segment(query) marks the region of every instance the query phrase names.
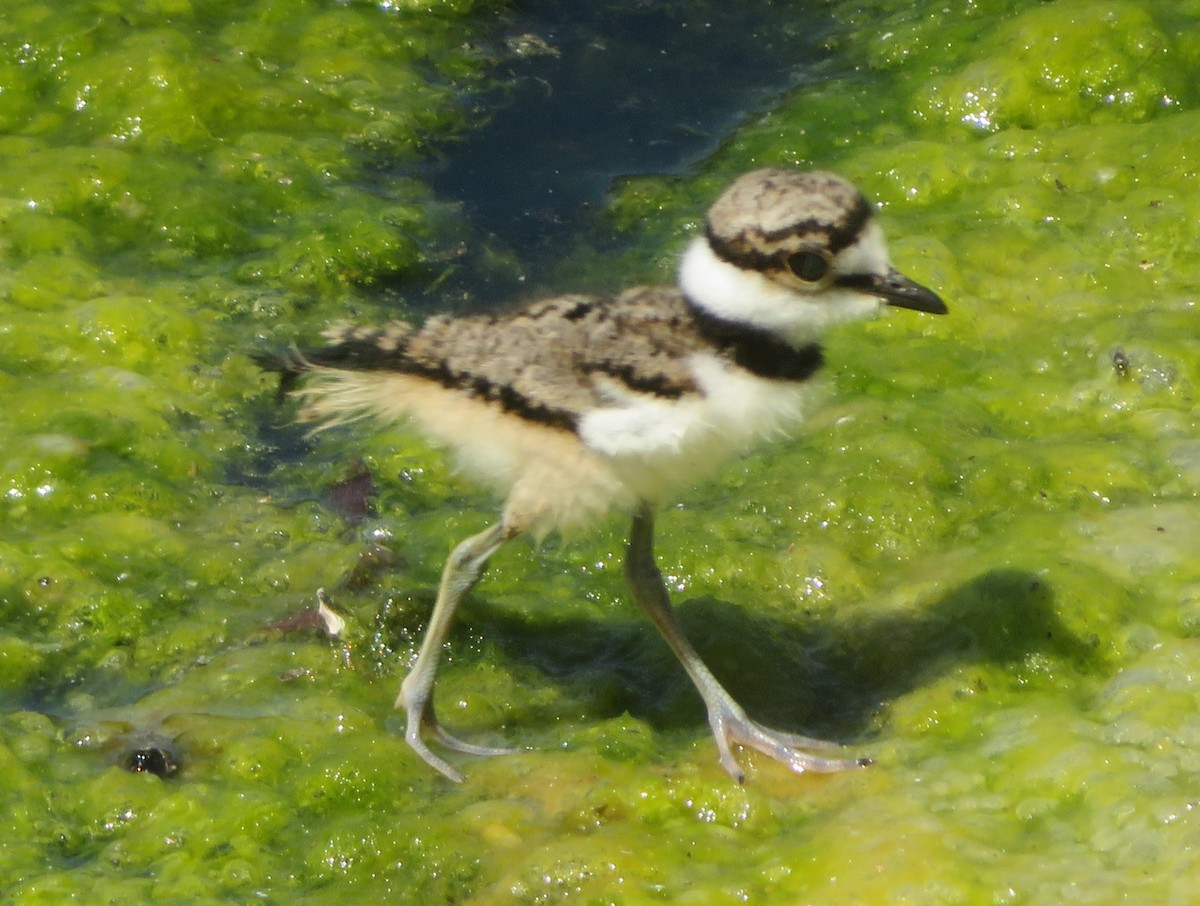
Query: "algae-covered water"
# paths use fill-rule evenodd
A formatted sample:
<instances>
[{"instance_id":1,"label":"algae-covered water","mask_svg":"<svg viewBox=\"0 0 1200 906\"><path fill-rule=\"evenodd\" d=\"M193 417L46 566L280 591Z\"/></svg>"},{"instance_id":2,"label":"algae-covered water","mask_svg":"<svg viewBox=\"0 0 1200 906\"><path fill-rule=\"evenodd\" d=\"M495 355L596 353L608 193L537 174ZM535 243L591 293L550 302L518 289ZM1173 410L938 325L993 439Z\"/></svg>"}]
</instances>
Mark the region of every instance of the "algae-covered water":
<instances>
[{"instance_id":1,"label":"algae-covered water","mask_svg":"<svg viewBox=\"0 0 1200 906\"><path fill-rule=\"evenodd\" d=\"M1197 426L1200 343L1200 4L1191 0L749 3L741 50L728 9L712 13L715 52L689 63L697 96L767 39L807 55L744 89L747 107L706 118L689 105L670 128L700 135L673 161L623 173L589 208L548 214L576 227L531 258L443 185L504 102L533 103L523 81L579 65L628 75L621 42L564 40L498 1L72 0L10 4L0 13L0 894L9 903L201 902L1019 904L1196 903L1200 881L1200 431ZM670 278L674 258L720 186L745 168L783 163L837 169L877 199L899 268L944 294L952 314L937 320L899 311L829 339L828 404L803 435L737 464L661 516L658 549L689 635L748 710L770 724L838 738L876 764L853 774L799 777L752 755L744 787L719 768L698 699L664 645L627 602L619 570L624 526L617 520L575 540L506 548L462 611L437 689L440 716L465 738L528 747L511 758L458 760L469 780L451 786L408 752L391 703L425 624L442 561L452 544L490 521L495 505L405 430L348 426L306 440L248 353L312 339L328 322L502 306L491 287L605 289L626 281ZM693 31L707 21L699 3L617 4L620 16L672 15ZM303 618L324 586L348 621L335 641ZM571 141L530 132L531 172Z\"/></svg>"}]
</instances>

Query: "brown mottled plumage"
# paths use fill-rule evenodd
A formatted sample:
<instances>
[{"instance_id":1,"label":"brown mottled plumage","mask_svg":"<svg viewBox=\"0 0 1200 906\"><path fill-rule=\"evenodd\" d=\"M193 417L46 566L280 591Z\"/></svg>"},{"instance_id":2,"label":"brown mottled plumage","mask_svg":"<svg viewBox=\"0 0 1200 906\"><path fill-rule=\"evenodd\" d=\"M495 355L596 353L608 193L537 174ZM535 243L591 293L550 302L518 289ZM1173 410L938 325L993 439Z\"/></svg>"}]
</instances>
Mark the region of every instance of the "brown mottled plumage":
<instances>
[{"instance_id":1,"label":"brown mottled plumage","mask_svg":"<svg viewBox=\"0 0 1200 906\"><path fill-rule=\"evenodd\" d=\"M708 346L680 293L643 288L632 290L611 301L582 296L565 296L538 302L511 314L431 318L418 328L396 322L379 328L337 327L326 334L327 346L302 353L299 359L311 366L334 369L345 367L419 375L544 424L573 429L583 412L606 403L606 379L620 383L633 392L650 393L674 399L698 390L686 363L687 356Z\"/></svg>"}]
</instances>

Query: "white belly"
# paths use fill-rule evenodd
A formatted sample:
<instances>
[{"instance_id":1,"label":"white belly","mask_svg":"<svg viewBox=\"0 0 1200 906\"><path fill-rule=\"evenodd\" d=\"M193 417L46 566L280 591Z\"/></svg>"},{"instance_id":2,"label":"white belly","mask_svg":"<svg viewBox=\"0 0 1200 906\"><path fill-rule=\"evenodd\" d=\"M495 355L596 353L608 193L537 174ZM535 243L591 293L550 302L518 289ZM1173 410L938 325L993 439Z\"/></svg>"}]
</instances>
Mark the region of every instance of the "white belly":
<instances>
[{"instance_id":1,"label":"white belly","mask_svg":"<svg viewBox=\"0 0 1200 906\"><path fill-rule=\"evenodd\" d=\"M784 433L800 424L812 384L763 379L709 355L696 355L691 366L702 393L677 400L663 400L647 395L632 395L611 406L590 411L580 420L579 433L584 444L610 461L614 470L636 498L659 502L696 483L726 461L767 438Z\"/></svg>"}]
</instances>

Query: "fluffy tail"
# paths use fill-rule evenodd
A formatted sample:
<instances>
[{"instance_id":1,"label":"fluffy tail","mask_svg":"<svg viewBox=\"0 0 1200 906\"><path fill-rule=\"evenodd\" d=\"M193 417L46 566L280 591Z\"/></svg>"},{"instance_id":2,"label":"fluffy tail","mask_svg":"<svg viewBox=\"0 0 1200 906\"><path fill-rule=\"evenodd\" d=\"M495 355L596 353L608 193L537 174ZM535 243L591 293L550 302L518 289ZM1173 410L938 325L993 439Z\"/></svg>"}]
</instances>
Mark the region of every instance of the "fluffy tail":
<instances>
[{"instance_id":1,"label":"fluffy tail","mask_svg":"<svg viewBox=\"0 0 1200 906\"><path fill-rule=\"evenodd\" d=\"M399 320L376 326L355 325L348 322L335 324L323 333L325 345L307 349L293 349L283 352L251 352L251 357L262 369L280 374L279 397L283 397L295 389L301 376L308 372L325 368L349 371L404 370L405 346L412 331L412 326Z\"/></svg>"}]
</instances>

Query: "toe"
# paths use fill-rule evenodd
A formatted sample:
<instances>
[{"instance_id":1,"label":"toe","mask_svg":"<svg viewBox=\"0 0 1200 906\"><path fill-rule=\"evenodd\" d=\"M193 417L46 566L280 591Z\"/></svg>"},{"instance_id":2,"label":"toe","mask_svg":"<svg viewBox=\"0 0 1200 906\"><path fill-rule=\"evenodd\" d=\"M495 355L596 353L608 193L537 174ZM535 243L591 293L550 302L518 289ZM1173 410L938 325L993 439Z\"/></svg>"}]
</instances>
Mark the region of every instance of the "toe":
<instances>
[{"instance_id":1,"label":"toe","mask_svg":"<svg viewBox=\"0 0 1200 906\"><path fill-rule=\"evenodd\" d=\"M508 747L499 747L487 746L466 742L455 737L436 724L431 724L429 728L439 742L447 747L463 753L480 756L496 756L516 754L520 749Z\"/></svg>"},{"instance_id":2,"label":"toe","mask_svg":"<svg viewBox=\"0 0 1200 906\"><path fill-rule=\"evenodd\" d=\"M870 758L855 758L845 759L814 754L818 752L840 751L842 747L836 743L770 729L751 720L742 713L731 710L711 720L720 755L722 765L739 783L744 781L744 773L732 753L732 746L737 745L757 751L786 766L795 773L833 773L866 766L872 762Z\"/></svg>"},{"instance_id":3,"label":"toe","mask_svg":"<svg viewBox=\"0 0 1200 906\"><path fill-rule=\"evenodd\" d=\"M406 736L407 743L426 763L452 782L461 783L466 779L463 774L431 750L418 735L415 739L411 736Z\"/></svg>"}]
</instances>

